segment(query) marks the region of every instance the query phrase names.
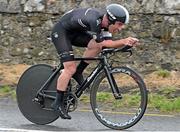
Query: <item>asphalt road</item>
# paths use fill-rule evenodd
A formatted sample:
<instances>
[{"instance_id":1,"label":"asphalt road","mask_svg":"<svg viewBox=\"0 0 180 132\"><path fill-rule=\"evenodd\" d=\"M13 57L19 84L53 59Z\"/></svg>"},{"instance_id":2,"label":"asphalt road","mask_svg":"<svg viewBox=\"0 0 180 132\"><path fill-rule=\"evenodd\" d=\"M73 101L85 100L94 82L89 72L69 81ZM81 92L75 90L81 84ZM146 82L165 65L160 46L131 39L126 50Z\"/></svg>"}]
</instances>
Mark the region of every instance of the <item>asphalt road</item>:
<instances>
[{"instance_id":1,"label":"asphalt road","mask_svg":"<svg viewBox=\"0 0 180 132\"><path fill-rule=\"evenodd\" d=\"M71 113L72 118L70 121L66 120L59 119L49 125L37 125L33 124L24 118L22 114L20 112L17 106L16 102L11 101L8 99L0 99L0 131L4 132L6 131L10 131L25 132L30 130L33 131L85 131L112 131L112 130L102 125L95 117L91 111L76 111ZM142 118L143 119L134 126L127 130L125 131L180 131L180 116L174 115L166 115L152 114L147 114Z\"/></svg>"}]
</instances>

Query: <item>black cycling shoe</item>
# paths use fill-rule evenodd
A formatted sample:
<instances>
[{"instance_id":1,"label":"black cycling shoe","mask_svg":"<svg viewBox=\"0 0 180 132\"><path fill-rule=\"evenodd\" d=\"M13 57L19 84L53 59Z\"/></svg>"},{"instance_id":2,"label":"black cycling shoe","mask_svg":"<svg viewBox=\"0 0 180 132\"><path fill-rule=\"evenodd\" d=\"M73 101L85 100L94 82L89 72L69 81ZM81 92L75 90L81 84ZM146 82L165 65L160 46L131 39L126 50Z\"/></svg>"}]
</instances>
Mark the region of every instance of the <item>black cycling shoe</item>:
<instances>
[{"instance_id":1,"label":"black cycling shoe","mask_svg":"<svg viewBox=\"0 0 180 132\"><path fill-rule=\"evenodd\" d=\"M63 119L71 119L71 116L69 115L68 114L65 110L64 106L59 105L61 106L58 107L54 102L51 106L52 109L59 114L59 116Z\"/></svg>"},{"instance_id":2,"label":"black cycling shoe","mask_svg":"<svg viewBox=\"0 0 180 132\"><path fill-rule=\"evenodd\" d=\"M64 95L65 91L61 91L57 90L56 97L55 101L51 104L51 108L56 112L57 112L62 119L71 119L71 116L69 116L65 109L64 104Z\"/></svg>"}]
</instances>

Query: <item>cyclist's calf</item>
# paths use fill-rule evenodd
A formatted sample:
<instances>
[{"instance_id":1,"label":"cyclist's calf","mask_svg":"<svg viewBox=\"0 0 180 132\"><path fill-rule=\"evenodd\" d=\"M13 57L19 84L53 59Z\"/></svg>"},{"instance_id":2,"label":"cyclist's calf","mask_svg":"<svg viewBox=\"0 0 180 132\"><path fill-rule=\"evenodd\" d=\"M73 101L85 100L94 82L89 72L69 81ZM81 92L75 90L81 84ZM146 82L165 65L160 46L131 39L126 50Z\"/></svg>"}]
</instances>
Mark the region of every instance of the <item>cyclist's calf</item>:
<instances>
[{"instance_id":1,"label":"cyclist's calf","mask_svg":"<svg viewBox=\"0 0 180 132\"><path fill-rule=\"evenodd\" d=\"M63 69L61 74L58 79L57 85L57 89L61 91L66 91L67 86L69 81L73 75L76 71L76 65L74 61L67 61L69 62L64 62L63 65L64 65L64 69Z\"/></svg>"}]
</instances>

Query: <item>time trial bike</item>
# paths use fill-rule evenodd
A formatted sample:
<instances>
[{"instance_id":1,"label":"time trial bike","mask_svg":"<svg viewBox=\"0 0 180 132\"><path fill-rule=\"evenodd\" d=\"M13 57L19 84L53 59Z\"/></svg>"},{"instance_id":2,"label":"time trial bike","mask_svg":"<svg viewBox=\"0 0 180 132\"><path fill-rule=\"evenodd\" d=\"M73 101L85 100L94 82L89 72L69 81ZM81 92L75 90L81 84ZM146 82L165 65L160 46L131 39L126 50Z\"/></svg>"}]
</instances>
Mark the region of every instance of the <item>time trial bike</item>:
<instances>
[{"instance_id":1,"label":"time trial bike","mask_svg":"<svg viewBox=\"0 0 180 132\"><path fill-rule=\"evenodd\" d=\"M84 60L91 60L98 61L98 64L94 70L89 74L81 85L77 85L73 83L72 78L70 81L68 86L66 95L65 104L67 112L72 112L77 109L78 104L78 100L86 89L90 87L90 102L92 110L96 118L104 125L112 129L120 130L129 128L136 124L143 116L145 112L147 104L148 97L145 83L138 73L133 70L129 67L125 66L119 66L113 67L113 61L109 62L109 56L117 53L121 53L128 52L132 54L132 50L130 46L126 46L122 48L113 48L103 49L98 57L90 58L75 58L75 61ZM56 93L56 86L57 80L60 74L62 69L61 64L55 67L45 64L38 64L32 66L26 70L20 78L17 87L17 98L18 106L24 117L33 123L43 125L48 124L54 121L59 118L58 114L52 110L50 106L55 99Z\"/></svg>"}]
</instances>

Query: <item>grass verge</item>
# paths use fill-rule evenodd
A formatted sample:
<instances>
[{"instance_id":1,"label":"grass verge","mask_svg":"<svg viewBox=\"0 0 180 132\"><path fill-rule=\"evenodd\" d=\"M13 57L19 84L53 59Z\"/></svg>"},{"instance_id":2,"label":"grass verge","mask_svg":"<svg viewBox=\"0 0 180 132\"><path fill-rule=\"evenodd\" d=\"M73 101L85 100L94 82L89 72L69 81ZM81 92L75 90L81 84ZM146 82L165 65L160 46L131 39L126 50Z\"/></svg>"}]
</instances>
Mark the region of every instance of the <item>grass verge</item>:
<instances>
[{"instance_id":1,"label":"grass verge","mask_svg":"<svg viewBox=\"0 0 180 132\"><path fill-rule=\"evenodd\" d=\"M161 90L161 94L155 93L150 93L148 96L148 109L155 110L157 110L161 112L167 112L171 113L176 112L174 113L180 112L180 97L176 97L168 96L170 94L173 92L174 92L174 90L170 91L169 89L164 89L163 93ZM121 101L114 101L114 98L112 94L107 92L99 92L97 96L97 98L98 102L107 103L111 104L113 108L117 108L133 106L137 106L139 102L140 98L140 96L136 95L123 95L123 100ZM15 100L16 98L16 94L15 89L10 86L1 86L0 89L0 98L7 97L7 96L10 97ZM90 100L88 95L82 95L80 99L81 102L85 104L89 103L90 101Z\"/></svg>"},{"instance_id":2,"label":"grass verge","mask_svg":"<svg viewBox=\"0 0 180 132\"><path fill-rule=\"evenodd\" d=\"M16 98L16 93L15 89L10 86L0 86L0 98L7 97L7 96L10 97L15 100Z\"/></svg>"},{"instance_id":3,"label":"grass verge","mask_svg":"<svg viewBox=\"0 0 180 132\"><path fill-rule=\"evenodd\" d=\"M161 111L162 112L180 112L180 97L173 98L169 98L166 96L155 94L150 94L149 96L148 107L152 109L156 109Z\"/></svg>"},{"instance_id":4,"label":"grass verge","mask_svg":"<svg viewBox=\"0 0 180 132\"><path fill-rule=\"evenodd\" d=\"M164 69L160 69L155 72L159 77L161 77L165 78L170 76L171 75L169 71Z\"/></svg>"},{"instance_id":5,"label":"grass verge","mask_svg":"<svg viewBox=\"0 0 180 132\"><path fill-rule=\"evenodd\" d=\"M166 113L179 113L180 111L180 97L173 97L169 98L169 97L165 95L161 95L156 93L150 93L148 96L148 109L154 111L158 111ZM123 99L120 101L115 101L113 95L109 93L101 92L97 94L97 101L103 104L109 105L109 107L114 108L122 108L135 107L139 106L140 98L140 96L136 95L123 95ZM80 99L81 102L84 103L88 103L90 101L88 96L86 95L82 95Z\"/></svg>"}]
</instances>

